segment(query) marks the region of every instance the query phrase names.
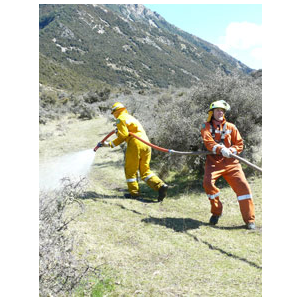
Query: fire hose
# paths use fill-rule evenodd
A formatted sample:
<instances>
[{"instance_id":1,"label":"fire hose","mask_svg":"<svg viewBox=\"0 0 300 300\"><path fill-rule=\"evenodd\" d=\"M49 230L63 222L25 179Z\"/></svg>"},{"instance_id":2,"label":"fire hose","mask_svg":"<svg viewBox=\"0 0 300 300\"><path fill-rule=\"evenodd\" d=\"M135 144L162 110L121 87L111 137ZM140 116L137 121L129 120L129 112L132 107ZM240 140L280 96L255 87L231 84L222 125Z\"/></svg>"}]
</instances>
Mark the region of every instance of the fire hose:
<instances>
[{"instance_id":1,"label":"fire hose","mask_svg":"<svg viewBox=\"0 0 300 300\"><path fill-rule=\"evenodd\" d=\"M102 147L105 140L109 138L112 134L116 133L116 130L114 130L109 133L109 134L104 137L102 141L100 141L94 149L95 153L96 152L98 148Z\"/></svg>"},{"instance_id":2,"label":"fire hose","mask_svg":"<svg viewBox=\"0 0 300 300\"><path fill-rule=\"evenodd\" d=\"M139 140L150 147L159 151L168 153L172 154L187 155L213 155L215 154L209 151L200 151L186 152L178 151L170 149L163 148L146 141L141 138L133 133L129 132L129 136L130 135ZM243 158L239 156L232 153L231 152L230 156L249 166L258 171L262 173L262 169ZM103 146L104 141L108 138L114 133L117 131L115 130L111 132L100 142L97 145L94 149L96 152L98 148Z\"/></svg>"}]
</instances>

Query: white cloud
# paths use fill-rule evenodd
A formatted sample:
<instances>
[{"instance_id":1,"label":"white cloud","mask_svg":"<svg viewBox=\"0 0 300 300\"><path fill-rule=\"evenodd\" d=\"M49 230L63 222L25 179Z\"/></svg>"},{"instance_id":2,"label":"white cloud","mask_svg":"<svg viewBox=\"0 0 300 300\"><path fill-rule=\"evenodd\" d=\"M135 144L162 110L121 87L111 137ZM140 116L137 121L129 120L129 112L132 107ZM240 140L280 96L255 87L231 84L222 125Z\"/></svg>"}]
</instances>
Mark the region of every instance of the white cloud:
<instances>
[{"instance_id":1,"label":"white cloud","mask_svg":"<svg viewBox=\"0 0 300 300\"><path fill-rule=\"evenodd\" d=\"M262 47L257 47L259 48L255 48L250 52L252 53L250 53L252 57L258 60L262 60Z\"/></svg>"},{"instance_id":2,"label":"white cloud","mask_svg":"<svg viewBox=\"0 0 300 300\"><path fill-rule=\"evenodd\" d=\"M220 43L216 45L221 49L226 52L230 55L241 61L248 66L255 69L261 68L262 58L262 25L246 22L231 22L227 27L225 31L225 35L219 38Z\"/></svg>"},{"instance_id":3,"label":"white cloud","mask_svg":"<svg viewBox=\"0 0 300 300\"><path fill-rule=\"evenodd\" d=\"M262 46L262 25L258 25L253 23L245 22L238 23L234 22L227 25L226 32L225 36L221 37L219 46L222 50L227 51L233 49L246 50L256 46Z\"/></svg>"}]
</instances>

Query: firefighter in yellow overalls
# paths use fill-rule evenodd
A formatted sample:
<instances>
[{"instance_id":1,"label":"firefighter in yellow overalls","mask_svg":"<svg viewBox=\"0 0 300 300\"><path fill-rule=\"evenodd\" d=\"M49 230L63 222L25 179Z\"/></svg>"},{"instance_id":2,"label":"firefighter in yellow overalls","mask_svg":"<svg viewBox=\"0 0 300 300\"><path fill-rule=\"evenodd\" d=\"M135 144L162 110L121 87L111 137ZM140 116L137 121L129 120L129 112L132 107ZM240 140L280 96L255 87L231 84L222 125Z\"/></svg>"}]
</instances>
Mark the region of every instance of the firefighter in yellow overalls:
<instances>
[{"instance_id":1,"label":"firefighter in yellow overalls","mask_svg":"<svg viewBox=\"0 0 300 300\"><path fill-rule=\"evenodd\" d=\"M129 134L131 132L148 142L150 142L142 126L138 120L129 114L125 106L121 102L116 102L112 107L112 113L116 119L117 131L117 138L110 142L104 142L103 146L113 148L119 145L125 141L127 144L127 148L125 156L125 173L128 189L130 193L123 195L127 198L137 198L139 195L139 185L137 179L139 170L141 179L145 181L149 187L158 192L158 201L162 201L166 197L168 186L156 175L150 170L151 148Z\"/></svg>"}]
</instances>

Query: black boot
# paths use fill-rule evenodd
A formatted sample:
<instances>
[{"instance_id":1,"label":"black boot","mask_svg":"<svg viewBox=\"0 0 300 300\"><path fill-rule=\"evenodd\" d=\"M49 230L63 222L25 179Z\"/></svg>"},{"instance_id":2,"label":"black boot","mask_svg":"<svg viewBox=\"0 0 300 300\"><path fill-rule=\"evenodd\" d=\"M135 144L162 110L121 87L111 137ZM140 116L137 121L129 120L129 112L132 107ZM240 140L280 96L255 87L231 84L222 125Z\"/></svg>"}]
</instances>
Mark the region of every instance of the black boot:
<instances>
[{"instance_id":1,"label":"black boot","mask_svg":"<svg viewBox=\"0 0 300 300\"><path fill-rule=\"evenodd\" d=\"M165 197L166 197L168 188L168 185L165 184L161 186L158 191L159 195L158 196L158 202L162 202Z\"/></svg>"},{"instance_id":2,"label":"black boot","mask_svg":"<svg viewBox=\"0 0 300 300\"><path fill-rule=\"evenodd\" d=\"M124 196L126 199L137 199L138 197L138 195L132 195L129 193L125 193Z\"/></svg>"},{"instance_id":3,"label":"black boot","mask_svg":"<svg viewBox=\"0 0 300 300\"><path fill-rule=\"evenodd\" d=\"M212 215L209 221L210 224L212 225L216 225L218 222L220 216L214 215Z\"/></svg>"}]
</instances>

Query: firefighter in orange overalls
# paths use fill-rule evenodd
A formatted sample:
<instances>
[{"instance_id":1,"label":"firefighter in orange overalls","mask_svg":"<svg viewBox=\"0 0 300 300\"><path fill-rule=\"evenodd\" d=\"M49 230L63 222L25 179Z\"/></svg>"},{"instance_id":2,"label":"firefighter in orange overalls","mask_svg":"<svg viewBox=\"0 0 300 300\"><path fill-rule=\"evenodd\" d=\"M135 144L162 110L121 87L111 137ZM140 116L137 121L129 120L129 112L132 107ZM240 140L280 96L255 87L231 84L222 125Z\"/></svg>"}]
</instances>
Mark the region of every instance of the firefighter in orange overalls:
<instances>
[{"instance_id":1,"label":"firefighter in orange overalls","mask_svg":"<svg viewBox=\"0 0 300 300\"><path fill-rule=\"evenodd\" d=\"M205 191L211 203L211 211L212 215L209 222L213 225L216 225L222 213L222 204L220 200L220 190L216 187L215 183L218 178L222 176L232 188L236 194L242 216L247 228L250 229L255 229L255 217L254 206L252 198L251 190L240 164L238 160L230 157L230 153L238 154L242 152L243 148L243 141L238 130L235 125L226 121L224 113L230 109L230 105L225 100L219 100L214 102L210 106L207 122L202 125L201 132L202 137L205 147L210 151L214 153L213 155L207 155L205 167L205 171L203 185Z\"/></svg>"},{"instance_id":2,"label":"firefighter in orange overalls","mask_svg":"<svg viewBox=\"0 0 300 300\"><path fill-rule=\"evenodd\" d=\"M116 119L117 131L117 138L110 142L104 142L103 146L113 148L126 141L127 147L125 157L125 173L128 189L130 193L123 195L127 198L137 198L139 195L139 185L137 179L139 171L141 177L149 187L158 192L158 201L161 202L166 197L168 186L156 175L150 170L151 148L129 134L130 131L148 142L150 142L142 126L138 120L129 114L123 103L117 102L112 107L112 113Z\"/></svg>"}]
</instances>

